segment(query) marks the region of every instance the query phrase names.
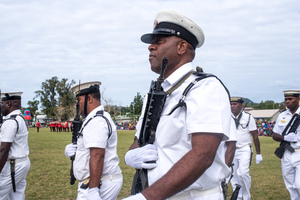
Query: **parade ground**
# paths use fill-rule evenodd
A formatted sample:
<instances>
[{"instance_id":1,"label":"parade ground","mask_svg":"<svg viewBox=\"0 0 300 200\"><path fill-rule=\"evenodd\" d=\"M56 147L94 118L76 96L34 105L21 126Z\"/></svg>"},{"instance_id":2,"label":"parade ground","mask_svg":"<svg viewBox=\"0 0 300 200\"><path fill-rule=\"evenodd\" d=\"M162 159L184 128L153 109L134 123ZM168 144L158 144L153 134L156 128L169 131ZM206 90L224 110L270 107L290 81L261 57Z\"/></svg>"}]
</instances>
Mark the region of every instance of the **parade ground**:
<instances>
[{"instance_id":1,"label":"parade ground","mask_svg":"<svg viewBox=\"0 0 300 200\"><path fill-rule=\"evenodd\" d=\"M74 185L70 185L70 169L71 163L70 159L65 156L64 150L66 145L71 143L72 132L50 132L49 128L41 128L38 134L35 128L29 128L29 144L30 152L29 157L31 161L31 167L27 177L26 199L29 200L55 200L75 200L77 195L77 181ZM255 153L254 153L250 170L250 174L252 179L251 194L253 200L289 200L289 194L285 187L282 177L280 159L274 155L274 151L278 147L279 143L272 140L272 138L267 136L259 136L261 147L261 153L264 159L258 166L255 162ZM124 157L126 152L129 148L133 141L135 131L120 130L118 133L118 153L120 160L120 165L123 175L123 186L118 198L121 199L130 195L130 191L132 180L135 170L127 166L124 161ZM231 197L231 187L229 187L229 194Z\"/></svg>"}]
</instances>

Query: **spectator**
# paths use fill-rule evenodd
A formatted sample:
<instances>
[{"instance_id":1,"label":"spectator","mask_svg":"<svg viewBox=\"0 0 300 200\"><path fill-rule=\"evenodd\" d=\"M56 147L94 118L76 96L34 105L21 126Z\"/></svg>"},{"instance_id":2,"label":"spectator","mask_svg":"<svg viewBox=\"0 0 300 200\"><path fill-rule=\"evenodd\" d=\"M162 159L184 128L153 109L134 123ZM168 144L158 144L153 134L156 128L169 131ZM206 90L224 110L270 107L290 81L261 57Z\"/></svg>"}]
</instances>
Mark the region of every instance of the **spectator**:
<instances>
[{"instance_id":1,"label":"spectator","mask_svg":"<svg viewBox=\"0 0 300 200\"><path fill-rule=\"evenodd\" d=\"M39 133L40 125L39 119L36 124L37 129L37 133L38 131Z\"/></svg>"}]
</instances>

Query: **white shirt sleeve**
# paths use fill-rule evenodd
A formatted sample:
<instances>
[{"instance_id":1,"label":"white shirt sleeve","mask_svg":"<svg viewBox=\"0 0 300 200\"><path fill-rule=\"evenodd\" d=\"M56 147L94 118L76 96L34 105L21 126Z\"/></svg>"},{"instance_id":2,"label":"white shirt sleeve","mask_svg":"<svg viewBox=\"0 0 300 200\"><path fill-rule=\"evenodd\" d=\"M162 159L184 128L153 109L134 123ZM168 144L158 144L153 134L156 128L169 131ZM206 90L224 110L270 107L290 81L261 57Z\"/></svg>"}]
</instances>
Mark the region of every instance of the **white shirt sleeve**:
<instances>
[{"instance_id":1,"label":"white shirt sleeve","mask_svg":"<svg viewBox=\"0 0 300 200\"><path fill-rule=\"evenodd\" d=\"M15 135L17 131L17 124L15 120L10 119L5 121L4 121L1 128L0 137L0 141L3 142L13 142L15 137Z\"/></svg>"},{"instance_id":2,"label":"white shirt sleeve","mask_svg":"<svg viewBox=\"0 0 300 200\"><path fill-rule=\"evenodd\" d=\"M83 135L84 147L87 148L93 148L91 147L100 148L105 148L107 144L108 136L109 131L107 123L105 119L101 117L96 117L90 121L84 129Z\"/></svg>"},{"instance_id":3,"label":"white shirt sleeve","mask_svg":"<svg viewBox=\"0 0 300 200\"><path fill-rule=\"evenodd\" d=\"M250 118L249 121L250 119L249 126L249 131L252 131L257 130L257 127L253 116L251 115L250 114Z\"/></svg>"}]
</instances>

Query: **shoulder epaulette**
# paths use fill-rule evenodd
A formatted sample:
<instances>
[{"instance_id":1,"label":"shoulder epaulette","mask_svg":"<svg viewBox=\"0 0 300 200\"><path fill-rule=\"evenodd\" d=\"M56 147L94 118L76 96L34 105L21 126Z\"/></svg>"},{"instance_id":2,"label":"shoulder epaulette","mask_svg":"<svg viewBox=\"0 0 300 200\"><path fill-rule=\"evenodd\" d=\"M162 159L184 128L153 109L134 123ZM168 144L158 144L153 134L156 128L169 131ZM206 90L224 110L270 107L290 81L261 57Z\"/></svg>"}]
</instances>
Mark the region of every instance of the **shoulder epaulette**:
<instances>
[{"instance_id":1,"label":"shoulder epaulette","mask_svg":"<svg viewBox=\"0 0 300 200\"><path fill-rule=\"evenodd\" d=\"M251 113L244 111L244 113L251 115Z\"/></svg>"}]
</instances>

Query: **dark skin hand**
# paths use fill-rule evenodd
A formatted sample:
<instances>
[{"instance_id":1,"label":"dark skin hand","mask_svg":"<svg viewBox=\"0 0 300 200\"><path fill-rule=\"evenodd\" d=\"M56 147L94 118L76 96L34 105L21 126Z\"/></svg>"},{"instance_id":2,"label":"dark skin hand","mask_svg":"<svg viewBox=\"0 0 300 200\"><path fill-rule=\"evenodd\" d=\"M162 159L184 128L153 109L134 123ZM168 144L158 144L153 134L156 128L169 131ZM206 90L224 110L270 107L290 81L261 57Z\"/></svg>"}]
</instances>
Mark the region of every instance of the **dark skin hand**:
<instances>
[{"instance_id":1,"label":"dark skin hand","mask_svg":"<svg viewBox=\"0 0 300 200\"><path fill-rule=\"evenodd\" d=\"M236 147L236 141L229 141L225 143L227 147L225 155L225 162L228 167L230 167L232 164L234 158Z\"/></svg>"},{"instance_id":2,"label":"dark skin hand","mask_svg":"<svg viewBox=\"0 0 300 200\"><path fill-rule=\"evenodd\" d=\"M284 136L281 135L274 132L272 135L273 140L280 142L284 141Z\"/></svg>"},{"instance_id":3,"label":"dark skin hand","mask_svg":"<svg viewBox=\"0 0 300 200\"><path fill-rule=\"evenodd\" d=\"M255 146L256 152L257 154L261 154L260 151L260 143L258 137L258 131L256 130L252 131L250 131L251 135L252 135L254 144Z\"/></svg>"}]
</instances>

